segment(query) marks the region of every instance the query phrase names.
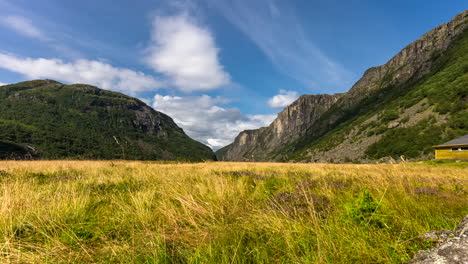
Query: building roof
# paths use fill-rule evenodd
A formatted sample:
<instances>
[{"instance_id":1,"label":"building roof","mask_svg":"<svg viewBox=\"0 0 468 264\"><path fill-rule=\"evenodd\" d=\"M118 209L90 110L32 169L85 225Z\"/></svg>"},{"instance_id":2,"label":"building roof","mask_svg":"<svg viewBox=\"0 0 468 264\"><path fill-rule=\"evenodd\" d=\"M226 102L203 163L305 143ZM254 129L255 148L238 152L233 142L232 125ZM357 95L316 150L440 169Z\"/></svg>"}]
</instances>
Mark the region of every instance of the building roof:
<instances>
[{"instance_id":1,"label":"building roof","mask_svg":"<svg viewBox=\"0 0 468 264\"><path fill-rule=\"evenodd\" d=\"M442 147L447 146L445 147L451 146L464 145L468 145L468 134L467 134L463 136L452 140L436 146L434 147Z\"/></svg>"}]
</instances>

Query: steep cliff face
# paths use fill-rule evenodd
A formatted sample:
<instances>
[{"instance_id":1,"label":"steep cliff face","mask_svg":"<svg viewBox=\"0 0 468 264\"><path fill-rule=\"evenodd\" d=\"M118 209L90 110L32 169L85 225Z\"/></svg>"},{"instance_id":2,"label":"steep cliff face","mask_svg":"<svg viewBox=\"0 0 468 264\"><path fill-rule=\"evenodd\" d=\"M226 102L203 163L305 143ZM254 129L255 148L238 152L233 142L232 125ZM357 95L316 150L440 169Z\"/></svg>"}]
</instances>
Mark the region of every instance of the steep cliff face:
<instances>
[{"instance_id":1,"label":"steep cliff face","mask_svg":"<svg viewBox=\"0 0 468 264\"><path fill-rule=\"evenodd\" d=\"M463 118L456 115L462 115L467 110L466 95L468 85L466 77L468 10L456 15L452 20L433 29L406 47L384 65L370 68L356 84L346 93L337 102L293 147L282 151L290 154L285 160L318 161L339 161L352 160L359 161L386 156L411 153L412 158L427 157L431 151L430 145L464 133L464 126L453 125L454 121L464 123ZM399 141L401 145L414 145L414 139L404 143L402 138L410 132L416 134L425 135L434 134L430 137L426 137L426 142L419 144L419 153L405 151L407 147L400 147L398 151L379 151L380 155L370 155L369 148L375 148L386 137L389 145ZM395 120L386 120L385 116L388 111L398 111ZM440 111L443 104L453 104L450 110ZM380 146L385 149L391 149L390 147ZM454 114L447 115L451 110ZM439 123L444 124L440 128Z\"/></svg>"},{"instance_id":2,"label":"steep cliff face","mask_svg":"<svg viewBox=\"0 0 468 264\"><path fill-rule=\"evenodd\" d=\"M357 104L373 92L385 87L400 85L412 79L414 82L430 72L435 58L441 55L449 46L452 41L463 32L466 27L466 19L468 11L465 11L454 17L450 22L440 25L426 33L419 39L408 45L385 64L380 66L371 68L366 71L362 77L343 97L337 105L345 109L353 108Z\"/></svg>"},{"instance_id":3,"label":"steep cliff face","mask_svg":"<svg viewBox=\"0 0 468 264\"><path fill-rule=\"evenodd\" d=\"M277 118L267 127L262 128L255 130L247 130L240 133L232 144L218 151L218 159L223 160L268 160L273 159L275 154L273 152L282 146L293 142L305 134L308 128L310 128L321 116L325 112L342 97L342 94L336 94L332 95L324 94L319 95L303 95L277 115Z\"/></svg>"},{"instance_id":4,"label":"steep cliff face","mask_svg":"<svg viewBox=\"0 0 468 264\"><path fill-rule=\"evenodd\" d=\"M421 82L435 75L445 69L451 81L466 74L466 67L462 65L463 60L456 66L450 66L450 62L460 59L460 55L449 55L447 51L456 40L458 52L463 56L464 45L460 39L466 39L467 18L468 11L464 11L449 22L441 25L424 34L421 38L408 45L384 65L368 69L357 83L347 92L333 97L323 101L314 99L303 103L310 106L296 108L297 113L293 115L288 114L290 107L296 107L303 98L295 102L278 115L277 119L268 127L253 131L242 132L234 142L217 153L219 159L230 160L288 160L300 153L299 160L306 161L322 160L321 156L332 147L335 152L334 156L341 160L339 146L345 140L356 142L350 131L364 131L350 127L351 122L355 127L364 123L378 123L381 129L368 140L363 135L359 142L367 142L361 146L356 147L362 157L370 145L376 143L382 135L383 128L394 126L383 122L382 124L369 119L380 119L384 114L382 109L393 107L401 113L410 113L404 109L419 102L425 98L436 108L438 95L432 95L437 88L421 88ZM467 79L460 78L454 86L462 90L451 95L455 101L463 96L463 87ZM411 101L411 105L402 107L398 105L398 101ZM463 102L456 107L463 112L466 106ZM419 94L408 94L413 90L419 90ZM316 144L321 141L327 141L327 144ZM444 77L431 81L436 82ZM342 130L347 124L346 131ZM400 120L405 119L397 115ZM426 111L421 108L419 112Z\"/></svg>"}]
</instances>

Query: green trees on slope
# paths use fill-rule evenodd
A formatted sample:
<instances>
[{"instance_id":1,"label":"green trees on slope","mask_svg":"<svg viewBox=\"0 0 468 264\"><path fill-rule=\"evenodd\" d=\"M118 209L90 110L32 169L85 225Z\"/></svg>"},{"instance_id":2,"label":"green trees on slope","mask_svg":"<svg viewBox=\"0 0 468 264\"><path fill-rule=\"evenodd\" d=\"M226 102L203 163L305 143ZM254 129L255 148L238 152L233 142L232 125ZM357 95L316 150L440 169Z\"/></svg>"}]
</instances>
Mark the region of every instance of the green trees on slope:
<instances>
[{"instance_id":1,"label":"green trees on slope","mask_svg":"<svg viewBox=\"0 0 468 264\"><path fill-rule=\"evenodd\" d=\"M137 99L118 93L102 90L88 85L64 85L58 82L38 80L0 87L0 140L31 145L37 149L37 153L41 158L52 159L68 158L91 159L103 159L180 160L200 160L213 159L213 153L209 148L187 136L173 121L170 117L151 109ZM138 112L147 111L144 117L137 117ZM155 119L153 123L145 119ZM138 122L139 118L147 118Z\"/></svg>"}]
</instances>

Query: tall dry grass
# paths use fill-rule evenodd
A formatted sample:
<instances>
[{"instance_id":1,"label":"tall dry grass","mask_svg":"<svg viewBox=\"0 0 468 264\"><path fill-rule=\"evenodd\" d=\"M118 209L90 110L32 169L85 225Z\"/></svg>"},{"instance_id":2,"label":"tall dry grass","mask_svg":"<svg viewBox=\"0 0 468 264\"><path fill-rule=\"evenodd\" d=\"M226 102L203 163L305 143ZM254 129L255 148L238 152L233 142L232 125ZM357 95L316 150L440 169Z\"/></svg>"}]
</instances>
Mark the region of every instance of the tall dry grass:
<instances>
[{"instance_id":1,"label":"tall dry grass","mask_svg":"<svg viewBox=\"0 0 468 264\"><path fill-rule=\"evenodd\" d=\"M0 169L0 263L400 263L410 259L417 250L432 246L417 239L418 235L433 229L453 229L460 219L468 213L467 182L468 168L417 164L381 165L285 164L265 163L224 163L168 164L146 162L102 161L43 161L25 162L1 161Z\"/></svg>"}]
</instances>

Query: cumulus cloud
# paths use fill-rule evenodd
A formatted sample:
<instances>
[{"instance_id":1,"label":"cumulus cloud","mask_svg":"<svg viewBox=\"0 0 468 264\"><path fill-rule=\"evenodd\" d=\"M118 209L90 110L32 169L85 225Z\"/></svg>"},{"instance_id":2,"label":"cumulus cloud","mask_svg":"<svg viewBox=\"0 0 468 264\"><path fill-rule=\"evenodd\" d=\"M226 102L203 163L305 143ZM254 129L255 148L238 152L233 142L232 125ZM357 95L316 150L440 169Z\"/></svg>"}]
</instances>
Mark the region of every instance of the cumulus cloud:
<instances>
[{"instance_id":1,"label":"cumulus cloud","mask_svg":"<svg viewBox=\"0 0 468 264\"><path fill-rule=\"evenodd\" d=\"M213 97L206 95L186 97L170 96L166 96L155 94L153 101L153 108L167 114L172 117L177 124L182 127L189 136L207 145L216 150L232 142L237 135L242 131L248 129L253 129L268 125L275 119L276 115L246 115L242 113L236 108L228 108L221 106L229 102L225 99L220 97Z\"/></svg>"},{"instance_id":2,"label":"cumulus cloud","mask_svg":"<svg viewBox=\"0 0 468 264\"><path fill-rule=\"evenodd\" d=\"M3 86L8 84L0 82L0 86Z\"/></svg>"},{"instance_id":3,"label":"cumulus cloud","mask_svg":"<svg viewBox=\"0 0 468 264\"><path fill-rule=\"evenodd\" d=\"M225 72L219 61L219 50L216 46L215 41L211 33L208 29L197 24L191 17L186 14L182 14L177 16L159 16L155 18L153 22L152 41L148 51L147 64L153 68L156 72L162 73L169 77L173 85L181 90L186 92L199 91L205 91L215 89L227 84L231 81L229 74Z\"/></svg>"},{"instance_id":4,"label":"cumulus cloud","mask_svg":"<svg viewBox=\"0 0 468 264\"><path fill-rule=\"evenodd\" d=\"M80 59L73 62L65 62L59 59L31 58L23 58L10 54L0 53L0 68L21 74L30 79L38 79L47 78L70 83L82 83L94 85L104 89L112 90L126 93L132 95L145 91L151 91L161 87L163 83L155 78L146 74L124 68L118 68L100 61Z\"/></svg>"},{"instance_id":5,"label":"cumulus cloud","mask_svg":"<svg viewBox=\"0 0 468 264\"><path fill-rule=\"evenodd\" d=\"M21 16L5 16L0 19L0 23L5 26L15 31L20 34L25 36L42 40L47 40L47 38L43 32L38 28L32 24L32 22L28 19Z\"/></svg>"},{"instance_id":6,"label":"cumulus cloud","mask_svg":"<svg viewBox=\"0 0 468 264\"><path fill-rule=\"evenodd\" d=\"M296 91L292 91L280 90L279 93L268 100L268 105L273 108L276 109L282 109L289 105L293 102L298 98L298 94Z\"/></svg>"}]
</instances>

